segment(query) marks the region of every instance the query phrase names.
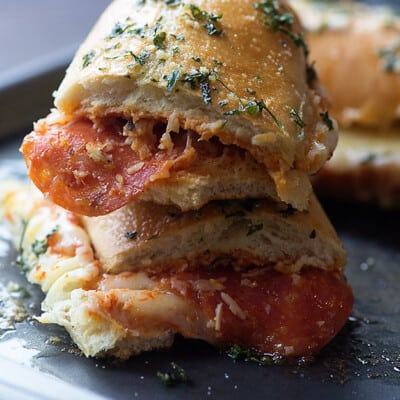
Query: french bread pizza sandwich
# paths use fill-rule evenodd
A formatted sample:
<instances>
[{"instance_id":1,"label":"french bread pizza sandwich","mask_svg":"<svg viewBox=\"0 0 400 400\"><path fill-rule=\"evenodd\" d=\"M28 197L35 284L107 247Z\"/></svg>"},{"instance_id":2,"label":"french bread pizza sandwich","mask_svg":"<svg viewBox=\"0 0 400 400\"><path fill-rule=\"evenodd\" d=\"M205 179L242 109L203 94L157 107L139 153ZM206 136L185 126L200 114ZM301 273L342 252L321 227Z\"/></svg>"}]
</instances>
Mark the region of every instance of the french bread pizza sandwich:
<instances>
[{"instance_id":1,"label":"french bread pizza sandwich","mask_svg":"<svg viewBox=\"0 0 400 400\"><path fill-rule=\"evenodd\" d=\"M292 0L292 5L297 9L305 27L310 48L310 60L315 60L315 68L330 97L332 114L339 123L340 128L339 143L334 156L317 176L315 182L315 189L321 194L338 198L368 203L388 208L397 208L400 203L400 138L399 133L400 111L400 19L396 11L386 6L373 6L351 1L339 1L329 2L301 0Z\"/></svg>"},{"instance_id":2,"label":"french bread pizza sandwich","mask_svg":"<svg viewBox=\"0 0 400 400\"><path fill-rule=\"evenodd\" d=\"M326 99L307 60L308 50L297 17L285 1L207 0L190 2L153 0L139 1L114 0L77 53L55 96L55 109L23 140L22 149L33 185L7 183L0 191L3 216L10 225L20 254L18 262L30 282L39 285L45 294L40 322L61 324L86 356L114 356L124 359L142 352L171 346L176 334L221 346L239 345L260 353L283 357L297 357L315 354L339 332L352 310L353 296L344 274L346 252L313 192L309 176L317 172L331 155L337 140L336 122L328 116Z\"/></svg>"}]
</instances>

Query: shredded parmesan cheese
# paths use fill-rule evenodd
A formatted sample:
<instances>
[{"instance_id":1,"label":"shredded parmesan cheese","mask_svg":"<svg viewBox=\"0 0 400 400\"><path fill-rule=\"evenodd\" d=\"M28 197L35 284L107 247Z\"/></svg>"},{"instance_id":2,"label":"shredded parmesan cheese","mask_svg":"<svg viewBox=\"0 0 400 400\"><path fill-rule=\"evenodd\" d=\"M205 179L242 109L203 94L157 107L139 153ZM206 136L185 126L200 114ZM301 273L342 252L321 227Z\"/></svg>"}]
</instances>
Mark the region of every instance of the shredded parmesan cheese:
<instances>
[{"instance_id":1,"label":"shredded parmesan cheese","mask_svg":"<svg viewBox=\"0 0 400 400\"><path fill-rule=\"evenodd\" d=\"M161 150L166 150L169 155L172 151L174 146L174 144L168 131L168 129L162 136L160 139L160 143L158 147Z\"/></svg>"},{"instance_id":2,"label":"shredded parmesan cheese","mask_svg":"<svg viewBox=\"0 0 400 400\"><path fill-rule=\"evenodd\" d=\"M240 307L234 299L226 293L222 291L221 296L221 298L228 306L230 310L234 315L239 317L240 319L245 320L246 319L246 315L245 313Z\"/></svg>"},{"instance_id":3,"label":"shredded parmesan cheese","mask_svg":"<svg viewBox=\"0 0 400 400\"><path fill-rule=\"evenodd\" d=\"M214 279L200 279L193 282L193 286L195 290L206 291L211 291L222 290L226 287L218 280Z\"/></svg>"},{"instance_id":4,"label":"shredded parmesan cheese","mask_svg":"<svg viewBox=\"0 0 400 400\"><path fill-rule=\"evenodd\" d=\"M221 303L220 303L216 306L215 313L215 329L216 331L220 331L221 327L222 317L222 308L223 304Z\"/></svg>"},{"instance_id":5,"label":"shredded parmesan cheese","mask_svg":"<svg viewBox=\"0 0 400 400\"><path fill-rule=\"evenodd\" d=\"M121 186L124 182L124 180L122 175L118 174L117 173L116 178L117 181Z\"/></svg>"},{"instance_id":6,"label":"shredded parmesan cheese","mask_svg":"<svg viewBox=\"0 0 400 400\"><path fill-rule=\"evenodd\" d=\"M173 112L169 117L166 129L166 133L174 132L178 133L180 128L180 125L178 115L177 113Z\"/></svg>"},{"instance_id":7,"label":"shredded parmesan cheese","mask_svg":"<svg viewBox=\"0 0 400 400\"><path fill-rule=\"evenodd\" d=\"M104 145L100 146L94 143L87 143L86 146L86 150L90 158L97 162L110 163L112 163L112 155L110 154L104 154L103 150L104 151L110 151L109 145L106 142Z\"/></svg>"},{"instance_id":8,"label":"shredded parmesan cheese","mask_svg":"<svg viewBox=\"0 0 400 400\"><path fill-rule=\"evenodd\" d=\"M144 162L139 162L135 164L129 167L128 166L127 173L130 175L134 174L143 168L144 164L145 166Z\"/></svg>"},{"instance_id":9,"label":"shredded parmesan cheese","mask_svg":"<svg viewBox=\"0 0 400 400\"><path fill-rule=\"evenodd\" d=\"M74 170L73 173L76 179L82 179L89 175L89 172L88 171L84 171Z\"/></svg>"}]
</instances>

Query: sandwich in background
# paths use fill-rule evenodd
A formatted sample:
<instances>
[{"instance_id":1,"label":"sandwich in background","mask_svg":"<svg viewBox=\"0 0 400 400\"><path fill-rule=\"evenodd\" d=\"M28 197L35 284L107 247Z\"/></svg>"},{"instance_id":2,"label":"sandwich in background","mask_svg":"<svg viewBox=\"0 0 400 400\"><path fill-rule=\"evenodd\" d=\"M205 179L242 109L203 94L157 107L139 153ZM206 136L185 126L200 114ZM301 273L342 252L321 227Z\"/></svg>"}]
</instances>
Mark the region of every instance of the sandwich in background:
<instances>
[{"instance_id":1,"label":"sandwich in background","mask_svg":"<svg viewBox=\"0 0 400 400\"><path fill-rule=\"evenodd\" d=\"M296 8L307 31L307 37L310 48L310 61L315 61L315 68L322 83L326 89L332 105L331 114L338 120L340 128L338 145L334 156L314 179L315 190L322 195L377 205L386 208L397 208L400 203L400 132L399 128L400 116L400 20L396 11L386 6L373 6L351 1L316 1L292 0L291 4Z\"/></svg>"}]
</instances>

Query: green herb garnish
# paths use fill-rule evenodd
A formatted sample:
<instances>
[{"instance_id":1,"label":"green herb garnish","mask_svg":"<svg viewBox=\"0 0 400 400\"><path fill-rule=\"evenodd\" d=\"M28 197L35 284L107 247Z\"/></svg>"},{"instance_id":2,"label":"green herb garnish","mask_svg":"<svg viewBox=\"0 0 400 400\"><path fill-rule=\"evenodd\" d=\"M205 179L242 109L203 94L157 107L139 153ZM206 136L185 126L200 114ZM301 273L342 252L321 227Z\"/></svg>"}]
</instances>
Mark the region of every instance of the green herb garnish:
<instances>
[{"instance_id":1,"label":"green herb garnish","mask_svg":"<svg viewBox=\"0 0 400 400\"><path fill-rule=\"evenodd\" d=\"M171 73L163 77L167 82L167 91L171 92L174 88L179 79L180 75L180 71L178 69L174 69Z\"/></svg>"},{"instance_id":2,"label":"green herb garnish","mask_svg":"<svg viewBox=\"0 0 400 400\"><path fill-rule=\"evenodd\" d=\"M172 56L176 55L179 51L179 47L177 46L173 47L171 50Z\"/></svg>"},{"instance_id":3,"label":"green herb garnish","mask_svg":"<svg viewBox=\"0 0 400 400\"><path fill-rule=\"evenodd\" d=\"M136 239L138 234L137 231L127 231L129 232L125 232L124 235L125 238L131 240Z\"/></svg>"},{"instance_id":4,"label":"green herb garnish","mask_svg":"<svg viewBox=\"0 0 400 400\"><path fill-rule=\"evenodd\" d=\"M295 43L296 47L300 47L303 48L304 54L307 56L309 52L308 47L301 33L294 33L292 29L294 21L294 17L292 13L287 10L283 7L279 7L280 3L274 0L266 0L252 4L255 8L261 10L264 14L264 25L270 27L274 31L282 32L286 35Z\"/></svg>"},{"instance_id":5,"label":"green herb garnish","mask_svg":"<svg viewBox=\"0 0 400 400\"><path fill-rule=\"evenodd\" d=\"M192 18L197 21L204 22L202 26L206 28L208 35L212 36L215 35L221 36L223 33L223 29L218 29L216 25L218 21L222 18L222 14L210 14L203 10L202 10L197 6L191 3L189 6Z\"/></svg>"},{"instance_id":6,"label":"green herb garnish","mask_svg":"<svg viewBox=\"0 0 400 400\"><path fill-rule=\"evenodd\" d=\"M142 50L140 54L141 55L137 55L131 51L128 52L128 53L135 61L135 63L130 65L129 68L133 68L136 65L144 65L149 57L150 55L148 51L144 50Z\"/></svg>"},{"instance_id":7,"label":"green herb garnish","mask_svg":"<svg viewBox=\"0 0 400 400\"><path fill-rule=\"evenodd\" d=\"M204 103L207 104L211 103L212 99L211 98L211 93L210 89L209 80L212 72L201 72L200 70L196 70L191 73L187 73L183 75L182 82L190 84L191 88L194 89L198 87L200 88L203 98Z\"/></svg>"},{"instance_id":8,"label":"green herb garnish","mask_svg":"<svg viewBox=\"0 0 400 400\"><path fill-rule=\"evenodd\" d=\"M84 55L82 59L83 60L82 64L82 68L85 68L89 66L92 62L96 54L94 50L91 50L91 51Z\"/></svg>"},{"instance_id":9,"label":"green herb garnish","mask_svg":"<svg viewBox=\"0 0 400 400\"><path fill-rule=\"evenodd\" d=\"M264 109L268 113L274 122L281 132L284 132L284 128L282 123L278 119L275 115L265 103L263 100L257 100L251 101L246 104L239 98L239 104L240 108L228 111L223 114L226 115L237 115L243 113L247 113L250 115L255 115L261 113Z\"/></svg>"},{"instance_id":10,"label":"green herb garnish","mask_svg":"<svg viewBox=\"0 0 400 400\"><path fill-rule=\"evenodd\" d=\"M158 49L162 49L162 50L166 48L166 42L165 44L166 38L166 33L163 31L160 32L155 34L154 38L153 39L153 43L156 47Z\"/></svg>"},{"instance_id":11,"label":"green herb garnish","mask_svg":"<svg viewBox=\"0 0 400 400\"><path fill-rule=\"evenodd\" d=\"M111 32L107 37L106 35L106 39L111 39L122 35L129 29L131 28L136 24L132 23L126 24L118 22L118 23L115 24Z\"/></svg>"},{"instance_id":12,"label":"green herb garnish","mask_svg":"<svg viewBox=\"0 0 400 400\"><path fill-rule=\"evenodd\" d=\"M236 344L226 350L226 354L232 359L236 362L239 361L254 362L260 365L270 365L277 364L281 360L280 356L272 354L260 354L252 350L243 348Z\"/></svg>"},{"instance_id":13,"label":"green herb garnish","mask_svg":"<svg viewBox=\"0 0 400 400\"><path fill-rule=\"evenodd\" d=\"M170 33L170 36L174 38L174 39L178 41L182 41L185 40L185 36L181 35L178 35Z\"/></svg>"},{"instance_id":14,"label":"green herb garnish","mask_svg":"<svg viewBox=\"0 0 400 400\"><path fill-rule=\"evenodd\" d=\"M172 7L177 6L181 4L181 0L165 0L165 4L168 6Z\"/></svg>"},{"instance_id":15,"label":"green herb garnish","mask_svg":"<svg viewBox=\"0 0 400 400\"><path fill-rule=\"evenodd\" d=\"M180 383L188 383L189 380L186 373L182 367L181 367L177 364L173 362L171 363L172 371L166 372L167 373L157 372L157 376L165 386L174 386Z\"/></svg>"},{"instance_id":16,"label":"green herb garnish","mask_svg":"<svg viewBox=\"0 0 400 400\"><path fill-rule=\"evenodd\" d=\"M38 257L41 255L46 253L48 248L48 240L57 232L58 228L58 226L57 226L51 230L46 236L43 240L34 240L34 241L31 246L32 251L35 256Z\"/></svg>"},{"instance_id":17,"label":"green herb garnish","mask_svg":"<svg viewBox=\"0 0 400 400\"><path fill-rule=\"evenodd\" d=\"M297 125L302 129L306 126L305 122L302 119L298 113L294 108L291 108L290 111L290 116L293 122Z\"/></svg>"}]
</instances>

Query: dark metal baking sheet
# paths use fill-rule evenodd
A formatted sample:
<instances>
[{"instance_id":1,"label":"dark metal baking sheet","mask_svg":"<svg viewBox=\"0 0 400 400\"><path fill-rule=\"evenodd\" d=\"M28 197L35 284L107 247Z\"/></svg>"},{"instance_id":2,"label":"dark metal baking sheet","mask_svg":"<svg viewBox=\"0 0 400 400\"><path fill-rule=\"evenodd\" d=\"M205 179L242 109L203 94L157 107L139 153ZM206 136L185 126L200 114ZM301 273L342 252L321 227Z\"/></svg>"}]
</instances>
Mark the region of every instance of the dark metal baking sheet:
<instances>
[{"instance_id":1,"label":"dark metal baking sheet","mask_svg":"<svg viewBox=\"0 0 400 400\"><path fill-rule=\"evenodd\" d=\"M235 362L225 354L201 342L178 339L174 347L169 351L144 354L125 362L84 358L74 346L63 329L52 325L43 326L31 317L0 330L0 398L46 398L37 394L38 373L43 378L42 385L48 398L90 398L86 392L78 394L80 389L89 390L92 395L113 399L241 399L245 398L277 400L284 399L400 399L400 241L398 237L400 213L383 211L349 204L323 202L348 251L349 258L347 275L356 295L353 316L335 340L324 349L311 365L289 365L261 366L243 361ZM38 287L28 284L14 265L16 254L9 242L7 233L0 225L0 289L11 281L27 287L29 295L20 301L30 316L39 315L42 295ZM14 135L12 128L3 131L11 138L0 140L0 180L15 177L20 178L25 175L23 163L18 148L22 137ZM164 386L157 377L157 372L165 372L171 369L171 361L183 367L190 379L189 383L170 388ZM28 132L32 120L26 117L19 122L27 128L17 127L20 133ZM38 83L50 77L47 73L35 78ZM15 382L13 394L9 391L11 382ZM48 109L42 106L43 116Z\"/></svg>"},{"instance_id":2,"label":"dark metal baking sheet","mask_svg":"<svg viewBox=\"0 0 400 400\"><path fill-rule=\"evenodd\" d=\"M201 342L179 340L171 351L145 354L125 362L116 362L111 360L89 359L82 357L70 341L64 330L56 326L43 326L32 318L0 332L0 357L11 358L31 368L57 377L66 382L112 399L158 399L219 398L242 399L251 393L253 398L284 399L296 397L300 399L372 399L400 399L400 245L397 233L400 225L400 213L388 212L341 203L325 203L326 209L344 242L349 254L347 275L356 295L353 316L336 339L322 351L311 365L294 365L262 366L246 362L235 362L226 355ZM6 286L9 281L27 286L30 295L22 302L30 315L38 315L42 295L37 287L28 284L14 265L16 254L7 240L7 233L0 227L0 285ZM20 138L0 144L0 179L24 176L24 167L18 149ZM167 389L157 377L157 372L165 372L171 369L170 362L175 362L186 370L191 383Z\"/></svg>"}]
</instances>

